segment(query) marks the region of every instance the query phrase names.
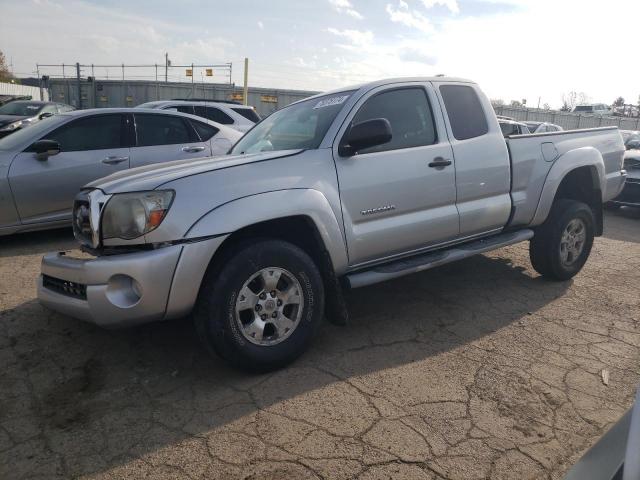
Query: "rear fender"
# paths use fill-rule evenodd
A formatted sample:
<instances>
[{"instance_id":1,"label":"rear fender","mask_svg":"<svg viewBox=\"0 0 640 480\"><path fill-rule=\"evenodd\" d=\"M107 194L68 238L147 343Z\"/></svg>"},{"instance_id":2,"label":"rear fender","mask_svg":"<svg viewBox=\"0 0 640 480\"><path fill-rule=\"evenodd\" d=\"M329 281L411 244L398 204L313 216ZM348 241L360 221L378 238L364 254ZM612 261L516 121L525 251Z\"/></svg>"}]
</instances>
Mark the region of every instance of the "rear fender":
<instances>
[{"instance_id":1,"label":"rear fender","mask_svg":"<svg viewBox=\"0 0 640 480\"><path fill-rule=\"evenodd\" d=\"M562 155L555 161L546 178L534 217L530 225L535 226L542 224L548 216L556 196L559 187L565 177L572 171L581 167L591 167L592 171L592 187L598 189L602 193L604 189L605 181L605 166L601 153L596 149L592 147L582 147L570 151Z\"/></svg>"}]
</instances>

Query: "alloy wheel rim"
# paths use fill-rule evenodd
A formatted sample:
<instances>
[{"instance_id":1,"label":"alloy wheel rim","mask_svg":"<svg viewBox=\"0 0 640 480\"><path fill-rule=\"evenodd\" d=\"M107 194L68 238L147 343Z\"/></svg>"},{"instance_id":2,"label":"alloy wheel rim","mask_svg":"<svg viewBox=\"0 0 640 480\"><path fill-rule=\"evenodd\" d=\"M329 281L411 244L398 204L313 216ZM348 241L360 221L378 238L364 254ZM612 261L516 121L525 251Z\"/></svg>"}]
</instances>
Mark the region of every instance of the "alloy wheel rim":
<instances>
[{"instance_id":1,"label":"alloy wheel rim","mask_svg":"<svg viewBox=\"0 0 640 480\"><path fill-rule=\"evenodd\" d=\"M292 273L282 268L276 267L268 267L260 270L252 275L243 285L238 294L235 304L235 321L244 338L251 343L261 346L270 346L275 345L289 338L299 325L304 305L301 285Z\"/></svg>"},{"instance_id":2,"label":"alloy wheel rim","mask_svg":"<svg viewBox=\"0 0 640 480\"><path fill-rule=\"evenodd\" d=\"M571 266L577 261L584 249L586 241L586 226L583 220L574 217L567 225L562 233L560 245L560 257L561 261L564 266Z\"/></svg>"}]
</instances>

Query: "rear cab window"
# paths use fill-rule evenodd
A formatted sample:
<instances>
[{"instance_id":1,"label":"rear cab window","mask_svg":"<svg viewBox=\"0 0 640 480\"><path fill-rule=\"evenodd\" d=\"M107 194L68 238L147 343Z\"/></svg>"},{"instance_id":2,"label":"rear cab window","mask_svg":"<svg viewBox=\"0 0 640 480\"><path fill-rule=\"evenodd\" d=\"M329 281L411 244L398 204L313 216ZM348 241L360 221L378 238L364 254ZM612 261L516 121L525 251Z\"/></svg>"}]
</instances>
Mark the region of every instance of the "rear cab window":
<instances>
[{"instance_id":1,"label":"rear cab window","mask_svg":"<svg viewBox=\"0 0 640 480\"><path fill-rule=\"evenodd\" d=\"M453 135L458 140L465 140L481 136L488 133L488 125L485 111L476 92L472 87L465 85L441 85L439 89L442 97Z\"/></svg>"}]
</instances>

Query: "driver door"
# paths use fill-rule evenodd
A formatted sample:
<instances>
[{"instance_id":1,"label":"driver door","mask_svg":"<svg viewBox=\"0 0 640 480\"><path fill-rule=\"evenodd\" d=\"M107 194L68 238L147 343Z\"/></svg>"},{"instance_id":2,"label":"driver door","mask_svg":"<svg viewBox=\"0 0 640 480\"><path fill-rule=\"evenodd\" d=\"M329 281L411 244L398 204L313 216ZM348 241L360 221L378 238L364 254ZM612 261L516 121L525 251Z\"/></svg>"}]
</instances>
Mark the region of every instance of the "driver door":
<instances>
[{"instance_id":1,"label":"driver door","mask_svg":"<svg viewBox=\"0 0 640 480\"><path fill-rule=\"evenodd\" d=\"M31 146L18 155L11 164L9 175L9 181L20 219L22 224L59 221L70 217L74 199L80 188L92 181L118 171L129 168L129 151L126 132L128 124L125 116L120 114L100 114L76 119L47 134L42 139L56 140L60 145L61 149L60 153L42 160L37 158Z\"/></svg>"}]
</instances>

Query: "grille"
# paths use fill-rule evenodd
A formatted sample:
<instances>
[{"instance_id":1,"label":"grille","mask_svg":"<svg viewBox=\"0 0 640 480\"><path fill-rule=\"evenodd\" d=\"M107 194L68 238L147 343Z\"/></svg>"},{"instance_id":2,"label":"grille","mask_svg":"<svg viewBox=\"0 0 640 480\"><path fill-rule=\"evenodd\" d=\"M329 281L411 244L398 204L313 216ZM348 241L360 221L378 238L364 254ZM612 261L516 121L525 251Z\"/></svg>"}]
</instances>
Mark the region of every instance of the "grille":
<instances>
[{"instance_id":1,"label":"grille","mask_svg":"<svg viewBox=\"0 0 640 480\"><path fill-rule=\"evenodd\" d=\"M81 299L86 301L86 285L81 284L60 279L48 276L49 275L43 275L43 286L58 293L68 296Z\"/></svg>"}]
</instances>

